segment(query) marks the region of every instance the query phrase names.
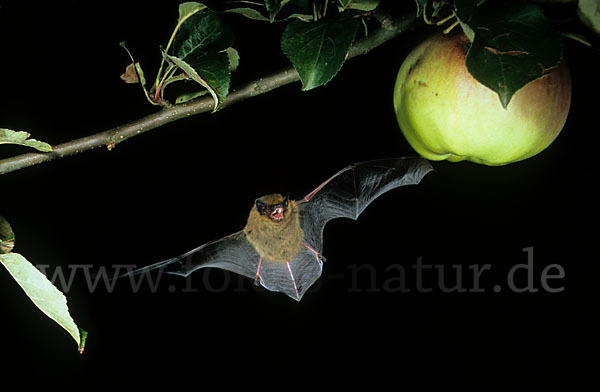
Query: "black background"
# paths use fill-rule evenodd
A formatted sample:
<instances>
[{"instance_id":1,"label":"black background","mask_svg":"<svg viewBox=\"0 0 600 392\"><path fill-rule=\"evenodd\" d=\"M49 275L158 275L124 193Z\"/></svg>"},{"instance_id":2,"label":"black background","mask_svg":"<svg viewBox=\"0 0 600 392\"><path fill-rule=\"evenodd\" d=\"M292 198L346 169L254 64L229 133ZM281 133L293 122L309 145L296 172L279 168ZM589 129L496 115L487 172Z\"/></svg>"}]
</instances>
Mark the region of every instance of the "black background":
<instances>
[{"instance_id":1,"label":"black background","mask_svg":"<svg viewBox=\"0 0 600 392\"><path fill-rule=\"evenodd\" d=\"M400 385L420 373L418 380L469 380L487 370L494 383L519 373L556 379L564 373L555 369L577 361L591 343L585 333L589 321L592 286L584 283L598 257L590 252L596 232L595 181L596 100L588 98L598 89L596 52L569 40L564 51L573 79L573 98L568 122L557 140L543 154L502 168L465 163L433 162L435 169L419 186L402 188L381 197L357 221L337 220L326 226L323 276L299 304L283 295L253 288L249 280L214 270L198 272L189 280L165 276L155 293L147 285L134 293L126 280L109 293L102 285L91 293L79 269L66 296L74 320L90 333L85 353L79 356L72 338L31 304L8 274L0 269L0 344L6 375L19 368L50 375L84 375L91 385L127 378L139 381L180 380L200 388L213 381L267 385L282 377L292 384L315 381L321 374L332 380L391 380ZM348 163L393 156L415 155L397 127L391 100L396 71L409 50L424 37L422 32L409 32L371 52L346 63L337 77L324 88L302 93L299 82L217 112L180 120L123 143L110 152L103 148L4 175L0 179L1 215L8 219L17 235L16 250L34 263L69 269L69 265L91 265L93 270L118 264L146 265L173 256L242 228L254 198L269 192L289 192L298 198ZM118 78L130 60L118 43L124 40L152 81L160 59L159 46L166 43L177 16L176 2L111 4L73 1L43 6L0 2L0 34L2 46L0 127L30 131L34 137L54 145L132 121L158 110L146 102L138 86L126 85ZM277 44L283 26L249 22L238 16L226 19L234 26L241 64L232 81L233 87L288 65ZM447 285L454 284L453 264L462 266L464 293L445 293L438 284L437 269L425 271L423 283L432 292L418 292L414 266L420 256L425 265L443 266ZM516 293L505 283L510 269L527 261L526 247L533 247L533 279L537 292ZM550 294L539 285L543 268L559 263L566 276L550 283L565 290ZM390 292L385 284L398 275L394 264L407 269L406 285L411 292ZM471 265L491 265L479 283L486 292L472 292ZM1 146L1 158L28 152L24 147ZM524 268L516 273L518 287L527 285ZM370 265L375 281L364 271L353 273L359 265Z\"/></svg>"}]
</instances>

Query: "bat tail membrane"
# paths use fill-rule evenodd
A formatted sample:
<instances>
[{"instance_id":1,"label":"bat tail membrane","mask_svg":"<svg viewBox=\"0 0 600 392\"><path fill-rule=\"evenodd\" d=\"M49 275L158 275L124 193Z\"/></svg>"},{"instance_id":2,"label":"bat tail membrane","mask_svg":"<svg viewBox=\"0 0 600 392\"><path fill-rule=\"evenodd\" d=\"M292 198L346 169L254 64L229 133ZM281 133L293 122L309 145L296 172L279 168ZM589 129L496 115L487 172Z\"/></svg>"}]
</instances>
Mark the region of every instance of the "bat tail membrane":
<instances>
[{"instance_id":1,"label":"bat tail membrane","mask_svg":"<svg viewBox=\"0 0 600 392\"><path fill-rule=\"evenodd\" d=\"M322 260L314 252L307 248L303 248L290 262L273 262L266 259L263 260L257 273L257 277L260 281L261 285L270 291L281 292L298 301L300 301L302 297L306 292L320 276L322 272Z\"/></svg>"}]
</instances>

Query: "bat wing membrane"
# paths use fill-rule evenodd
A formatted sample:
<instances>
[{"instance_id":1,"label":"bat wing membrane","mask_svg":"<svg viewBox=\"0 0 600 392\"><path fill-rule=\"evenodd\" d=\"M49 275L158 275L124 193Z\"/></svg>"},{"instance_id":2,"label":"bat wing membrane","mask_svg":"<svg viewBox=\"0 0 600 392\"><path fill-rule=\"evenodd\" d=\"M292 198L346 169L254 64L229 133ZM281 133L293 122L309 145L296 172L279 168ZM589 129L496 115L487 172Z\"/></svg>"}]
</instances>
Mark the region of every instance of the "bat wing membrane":
<instances>
[{"instance_id":1,"label":"bat wing membrane","mask_svg":"<svg viewBox=\"0 0 600 392\"><path fill-rule=\"evenodd\" d=\"M122 276L127 276L140 274L157 269L162 269L164 273L177 275L185 277L198 269L210 267L218 268L230 271L247 277L254 278L256 274L259 256L250 243L246 240L245 235L241 230L233 234L217 240L209 242L182 255L131 271Z\"/></svg>"},{"instance_id":2,"label":"bat wing membrane","mask_svg":"<svg viewBox=\"0 0 600 392\"><path fill-rule=\"evenodd\" d=\"M210 267L224 269L253 279L258 278L263 286L269 290L284 293L299 301L305 292L320 277L322 270L322 235L325 224L332 219L343 217L356 219L371 202L385 192L400 186L419 183L424 176L433 169L424 158L401 158L370 161L354 164L345 168L320 185L303 199L299 200L301 225L304 232L305 246L290 262L273 262L266 259L262 260L242 231L237 232L221 239L207 243L182 255L131 271L121 276L137 275L161 268L165 273L186 276L199 269Z\"/></svg>"},{"instance_id":3,"label":"bat wing membrane","mask_svg":"<svg viewBox=\"0 0 600 392\"><path fill-rule=\"evenodd\" d=\"M301 224L304 231L306 242L319 252L322 252L322 235L325 224L332 219L344 217L355 220L371 202L384 193L399 186L418 184L425 175L433 169L426 159L419 157L375 160L353 164L340 171L311 192L303 199L298 201L301 211Z\"/></svg>"}]
</instances>

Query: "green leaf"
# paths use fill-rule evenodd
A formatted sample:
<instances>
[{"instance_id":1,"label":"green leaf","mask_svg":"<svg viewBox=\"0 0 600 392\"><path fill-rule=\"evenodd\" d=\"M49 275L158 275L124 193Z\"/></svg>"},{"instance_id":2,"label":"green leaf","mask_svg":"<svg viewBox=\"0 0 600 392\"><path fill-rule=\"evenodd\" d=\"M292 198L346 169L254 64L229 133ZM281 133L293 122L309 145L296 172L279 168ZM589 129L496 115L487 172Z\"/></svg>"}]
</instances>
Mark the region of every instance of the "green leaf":
<instances>
[{"instance_id":1,"label":"green leaf","mask_svg":"<svg viewBox=\"0 0 600 392\"><path fill-rule=\"evenodd\" d=\"M224 12L233 13L239 14L253 20L262 21L268 22L270 19L264 16L258 11L252 8L246 7L241 7L239 8L234 8L222 11Z\"/></svg>"},{"instance_id":2,"label":"green leaf","mask_svg":"<svg viewBox=\"0 0 600 392\"><path fill-rule=\"evenodd\" d=\"M65 296L37 269L27 260L22 255L15 253L10 253L6 254L0 254L0 262L8 271L25 292L26 294L41 311L61 326L71 335L78 345L79 352L82 352L85 345L85 338L87 334L76 325L69 313Z\"/></svg>"},{"instance_id":3,"label":"green leaf","mask_svg":"<svg viewBox=\"0 0 600 392\"><path fill-rule=\"evenodd\" d=\"M595 33L600 34L600 2L597 0L578 0L578 9L577 13L582 23L595 32Z\"/></svg>"},{"instance_id":4,"label":"green leaf","mask_svg":"<svg viewBox=\"0 0 600 392\"><path fill-rule=\"evenodd\" d=\"M338 0L343 10L350 9L354 9L362 11L371 11L375 9L379 4L381 0Z\"/></svg>"},{"instance_id":5,"label":"green leaf","mask_svg":"<svg viewBox=\"0 0 600 392\"><path fill-rule=\"evenodd\" d=\"M456 1L458 15L460 20L468 25L474 31L474 39L467 53L466 64L468 70L477 80L497 93L504 108L507 107L514 93L530 82L543 76L560 63L562 54L562 43L560 33L549 26L539 6L524 2L507 2L487 13L468 15L459 8L459 3L469 3ZM469 7L467 12L476 13L476 9Z\"/></svg>"},{"instance_id":6,"label":"green leaf","mask_svg":"<svg viewBox=\"0 0 600 392\"><path fill-rule=\"evenodd\" d=\"M223 51L227 54L229 63L229 70L231 71L235 71L239 65L239 63L240 57L238 52L235 48L231 47L230 47Z\"/></svg>"},{"instance_id":7,"label":"green leaf","mask_svg":"<svg viewBox=\"0 0 600 392\"><path fill-rule=\"evenodd\" d=\"M480 26L480 21L479 14L477 10L477 2L474 0L455 0L455 14L460 24L463 31L469 40L470 40L472 43L475 37L475 32L471 26Z\"/></svg>"},{"instance_id":8,"label":"green leaf","mask_svg":"<svg viewBox=\"0 0 600 392\"><path fill-rule=\"evenodd\" d=\"M239 55L236 49L230 47L221 52L226 54L228 59L228 67L230 71L234 71L239 66ZM176 98L176 104L184 103L204 95L210 91L207 88L200 91L195 91L188 93L183 93ZM196 64L194 69L197 73L199 71L206 75L211 73L209 72L199 64ZM220 54L218 59L216 60L217 66L216 72L222 72L222 59ZM221 77L217 77L215 83L219 81L227 80L227 76L223 75ZM227 92L230 84L227 84L220 87ZM206 84L210 86L210 79L208 82L203 79ZM168 79L165 85L171 80ZM187 64L193 68L191 64Z\"/></svg>"},{"instance_id":9,"label":"green leaf","mask_svg":"<svg viewBox=\"0 0 600 392\"><path fill-rule=\"evenodd\" d=\"M215 53L210 53L200 56L188 56L188 62L177 57L165 54L168 59L177 66L191 78L209 91L215 102L214 111L218 110L218 106L227 96L229 90L230 80L229 61L227 52L219 52Z\"/></svg>"},{"instance_id":10,"label":"green leaf","mask_svg":"<svg viewBox=\"0 0 600 392\"><path fill-rule=\"evenodd\" d=\"M311 21L314 19L313 10L313 2L309 0L265 0L265 4L269 18L270 23L284 21L291 19L297 19L305 21ZM280 17L276 20L276 16Z\"/></svg>"},{"instance_id":11,"label":"green leaf","mask_svg":"<svg viewBox=\"0 0 600 392\"><path fill-rule=\"evenodd\" d=\"M16 131L4 128L0 128L0 144L12 144L21 145L34 148L35 149L42 152L49 152L53 151L52 147L47 143L43 142L33 139L29 139L30 134L26 132L22 131Z\"/></svg>"},{"instance_id":12,"label":"green leaf","mask_svg":"<svg viewBox=\"0 0 600 392\"><path fill-rule=\"evenodd\" d=\"M230 56L236 61L235 53L230 50L230 46L233 41L233 32L229 27L222 24L218 16L210 11L205 13L197 13L187 18L176 35L174 43L174 49L175 55L166 55L171 62L180 68L192 79L207 89L215 101L214 110L216 111L227 95L229 91L231 73L230 72Z\"/></svg>"},{"instance_id":13,"label":"green leaf","mask_svg":"<svg viewBox=\"0 0 600 392\"><path fill-rule=\"evenodd\" d=\"M209 91L205 89L204 90L188 93L184 93L180 95L176 98L176 104L181 104L195 99L202 96L206 95Z\"/></svg>"},{"instance_id":14,"label":"green leaf","mask_svg":"<svg viewBox=\"0 0 600 392\"><path fill-rule=\"evenodd\" d=\"M332 17L324 18L315 22L307 23L299 20L289 23L284 32L281 39L281 47L284 53L289 59L300 76L303 86L302 90L308 90L325 84L331 80L341 68L358 28L358 23L349 13L345 12Z\"/></svg>"},{"instance_id":15,"label":"green leaf","mask_svg":"<svg viewBox=\"0 0 600 392\"><path fill-rule=\"evenodd\" d=\"M277 14L285 4L289 2L291 0L265 0L265 4L269 17L270 22L273 23Z\"/></svg>"},{"instance_id":16,"label":"green leaf","mask_svg":"<svg viewBox=\"0 0 600 392\"><path fill-rule=\"evenodd\" d=\"M222 24L219 17L210 11L205 13L197 13L187 18L178 31L174 43L174 52L176 57L185 60L187 56L193 53L210 51L217 52L228 48L233 42L233 33L230 27Z\"/></svg>"},{"instance_id":17,"label":"green leaf","mask_svg":"<svg viewBox=\"0 0 600 392\"><path fill-rule=\"evenodd\" d=\"M179 16L178 23L180 23L193 14L203 10L207 8L207 6L201 3L197 2L186 2L179 5Z\"/></svg>"},{"instance_id":18,"label":"green leaf","mask_svg":"<svg viewBox=\"0 0 600 392\"><path fill-rule=\"evenodd\" d=\"M205 55L192 55L187 57L187 61L208 84L212 90L216 93L218 100L217 105L224 101L229 92L230 82L229 57L227 51L223 51L215 53L213 52ZM218 110L216 106L214 110Z\"/></svg>"},{"instance_id":19,"label":"green leaf","mask_svg":"<svg viewBox=\"0 0 600 392\"><path fill-rule=\"evenodd\" d=\"M10 253L14 247L15 238L14 233L10 225L7 220L0 216L0 254Z\"/></svg>"}]
</instances>

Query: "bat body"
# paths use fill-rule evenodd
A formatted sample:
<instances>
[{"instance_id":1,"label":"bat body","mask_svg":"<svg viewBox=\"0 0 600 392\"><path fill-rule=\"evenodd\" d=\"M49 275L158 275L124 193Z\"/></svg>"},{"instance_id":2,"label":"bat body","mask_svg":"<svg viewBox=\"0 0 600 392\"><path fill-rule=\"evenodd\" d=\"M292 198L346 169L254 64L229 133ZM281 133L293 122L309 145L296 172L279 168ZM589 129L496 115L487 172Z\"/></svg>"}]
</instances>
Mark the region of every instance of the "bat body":
<instances>
[{"instance_id":1,"label":"bat body","mask_svg":"<svg viewBox=\"0 0 600 392\"><path fill-rule=\"evenodd\" d=\"M218 240L207 243L182 255L129 272L125 276L143 273L160 267L166 273L186 276L200 268L214 267L224 269L253 279L269 290L283 293L299 301L305 292L321 275L324 258L321 254L324 225L332 219L342 217L356 219L371 202L382 194L397 187L419 183L432 168L425 158L416 157L370 161L350 165L338 172L300 200L290 200L287 195L271 194L257 199L249 214L247 225L242 230Z\"/></svg>"}]
</instances>

